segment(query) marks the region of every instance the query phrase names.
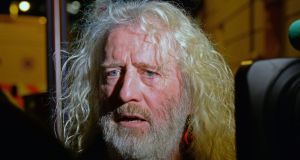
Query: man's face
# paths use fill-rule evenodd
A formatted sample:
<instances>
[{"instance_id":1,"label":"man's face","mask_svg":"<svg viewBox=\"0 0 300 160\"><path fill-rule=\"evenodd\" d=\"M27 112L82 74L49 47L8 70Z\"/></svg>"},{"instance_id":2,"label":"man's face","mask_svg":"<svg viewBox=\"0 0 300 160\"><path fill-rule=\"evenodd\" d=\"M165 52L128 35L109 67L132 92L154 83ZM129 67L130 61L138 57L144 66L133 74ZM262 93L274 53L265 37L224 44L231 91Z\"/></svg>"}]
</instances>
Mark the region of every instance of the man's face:
<instances>
[{"instance_id":1,"label":"man's face","mask_svg":"<svg viewBox=\"0 0 300 160\"><path fill-rule=\"evenodd\" d=\"M104 77L101 83L101 90L104 94L104 102L101 109L100 124L104 139L109 145L123 157L138 158L162 158L169 155L161 155L168 154L172 152L178 152L180 141L186 118L189 113L187 107L184 103L181 75L177 64L174 57L169 54L160 54L158 44L154 42L160 39L148 35L142 32L139 28L131 26L119 26L110 32L105 48L105 56L102 65L102 70Z\"/></svg>"}]
</instances>

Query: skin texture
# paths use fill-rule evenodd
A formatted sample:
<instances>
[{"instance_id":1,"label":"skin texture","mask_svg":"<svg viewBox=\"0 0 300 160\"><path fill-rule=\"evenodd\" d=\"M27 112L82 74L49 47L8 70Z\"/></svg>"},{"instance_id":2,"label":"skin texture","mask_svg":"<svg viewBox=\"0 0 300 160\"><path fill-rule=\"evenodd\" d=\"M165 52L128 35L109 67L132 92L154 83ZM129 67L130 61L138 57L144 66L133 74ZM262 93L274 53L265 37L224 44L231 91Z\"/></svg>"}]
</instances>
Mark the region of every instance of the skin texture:
<instances>
[{"instance_id":1,"label":"skin texture","mask_svg":"<svg viewBox=\"0 0 300 160\"><path fill-rule=\"evenodd\" d=\"M179 100L180 92L180 76L175 60L168 55L169 59L167 65L162 64L162 60L157 58L156 46L147 40L147 35L135 32L134 29L127 26L120 26L112 31L110 35L105 49L106 53L105 60L103 64L106 77L106 82L102 86L107 97L115 101L113 102L137 104L143 106L147 106L147 110L151 112L154 119L161 120L165 115L159 115L156 110L160 110L160 106L166 102L164 101L172 97Z\"/></svg>"},{"instance_id":2,"label":"skin texture","mask_svg":"<svg viewBox=\"0 0 300 160\"><path fill-rule=\"evenodd\" d=\"M123 110L119 110L118 114L113 117L110 123L118 127L118 131L122 130L132 136L141 137L148 134L152 125L164 128L169 127L166 122L170 120L169 111L171 107L177 107L182 95L182 84L180 71L174 57L169 54L163 54L158 51L155 41L155 37L146 34L136 27L132 26L119 26L112 30L108 37L105 49L105 57L101 67L105 76L101 85L101 89L104 93L104 109L103 113L108 113L117 109L128 108ZM180 140L174 140L176 143L172 153L173 160L180 156L179 149ZM185 118L188 113L184 113ZM178 127L182 128L183 126Z\"/></svg>"}]
</instances>

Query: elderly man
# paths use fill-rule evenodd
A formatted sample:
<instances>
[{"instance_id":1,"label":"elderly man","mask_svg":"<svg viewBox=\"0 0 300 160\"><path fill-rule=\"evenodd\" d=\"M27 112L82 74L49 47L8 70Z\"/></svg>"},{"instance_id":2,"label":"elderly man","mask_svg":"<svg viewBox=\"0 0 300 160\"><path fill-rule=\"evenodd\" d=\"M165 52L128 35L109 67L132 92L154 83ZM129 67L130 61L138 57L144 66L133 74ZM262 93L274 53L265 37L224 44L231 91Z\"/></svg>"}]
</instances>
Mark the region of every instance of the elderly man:
<instances>
[{"instance_id":1,"label":"elderly man","mask_svg":"<svg viewBox=\"0 0 300 160\"><path fill-rule=\"evenodd\" d=\"M212 46L200 29L179 9L173 5L165 2L153 1L137 1L121 2L95 1L93 10L88 10L86 24L78 41L74 43L72 53L65 66L68 70L66 81L65 97L62 97L64 133L61 138L66 146L85 159L95 159L99 158L110 159L164 159L231 160L235 159L235 131L233 95L233 82L232 73L220 55Z\"/></svg>"}]
</instances>

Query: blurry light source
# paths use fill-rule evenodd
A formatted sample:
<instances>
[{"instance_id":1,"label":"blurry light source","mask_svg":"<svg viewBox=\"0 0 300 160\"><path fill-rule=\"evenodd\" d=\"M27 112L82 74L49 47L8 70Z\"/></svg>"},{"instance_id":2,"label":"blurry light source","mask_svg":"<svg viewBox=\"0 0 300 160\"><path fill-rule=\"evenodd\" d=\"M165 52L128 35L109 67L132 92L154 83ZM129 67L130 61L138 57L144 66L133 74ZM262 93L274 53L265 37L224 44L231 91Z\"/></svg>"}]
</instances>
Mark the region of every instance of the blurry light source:
<instances>
[{"instance_id":1,"label":"blurry light source","mask_svg":"<svg viewBox=\"0 0 300 160\"><path fill-rule=\"evenodd\" d=\"M72 2L67 4L67 12L71 13L69 14L74 14L74 15L78 13L80 9L81 5L79 1L74 1Z\"/></svg>"},{"instance_id":2,"label":"blurry light source","mask_svg":"<svg viewBox=\"0 0 300 160\"><path fill-rule=\"evenodd\" d=\"M19 13L18 7L16 3L11 3L9 9L10 15L12 18L16 18L18 15L18 11Z\"/></svg>"},{"instance_id":3,"label":"blurry light source","mask_svg":"<svg viewBox=\"0 0 300 160\"><path fill-rule=\"evenodd\" d=\"M245 66L251 65L253 62L252 60L244 60L246 61L242 61L240 65Z\"/></svg>"},{"instance_id":4,"label":"blurry light source","mask_svg":"<svg viewBox=\"0 0 300 160\"><path fill-rule=\"evenodd\" d=\"M19 9L23 12L27 12L30 8L30 3L27 1L21 1L19 4Z\"/></svg>"},{"instance_id":5,"label":"blurry light source","mask_svg":"<svg viewBox=\"0 0 300 160\"><path fill-rule=\"evenodd\" d=\"M38 20L40 24L46 24L47 20L46 17L42 17L44 16L40 17L39 18Z\"/></svg>"}]
</instances>

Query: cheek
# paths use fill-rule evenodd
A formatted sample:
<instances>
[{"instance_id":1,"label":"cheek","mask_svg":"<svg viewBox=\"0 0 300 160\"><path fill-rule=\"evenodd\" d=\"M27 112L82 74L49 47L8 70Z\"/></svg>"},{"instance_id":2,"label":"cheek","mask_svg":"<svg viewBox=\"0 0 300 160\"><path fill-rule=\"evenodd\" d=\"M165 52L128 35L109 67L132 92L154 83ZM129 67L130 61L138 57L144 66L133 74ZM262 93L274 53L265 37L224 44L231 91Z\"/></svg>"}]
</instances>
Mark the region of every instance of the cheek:
<instances>
[{"instance_id":1,"label":"cheek","mask_svg":"<svg viewBox=\"0 0 300 160\"><path fill-rule=\"evenodd\" d=\"M100 89L104 96L106 97L110 97L112 95L114 88L113 86L107 85L101 85Z\"/></svg>"},{"instance_id":2,"label":"cheek","mask_svg":"<svg viewBox=\"0 0 300 160\"><path fill-rule=\"evenodd\" d=\"M147 102L151 109L154 117L157 121L162 121L166 119L168 117L169 113L171 107L175 107L174 103L175 104L177 104L179 102L180 98L180 89L178 84L174 83L168 86L170 87L166 87L155 91L154 93L153 89L150 95L149 93L147 97L148 101Z\"/></svg>"}]
</instances>

